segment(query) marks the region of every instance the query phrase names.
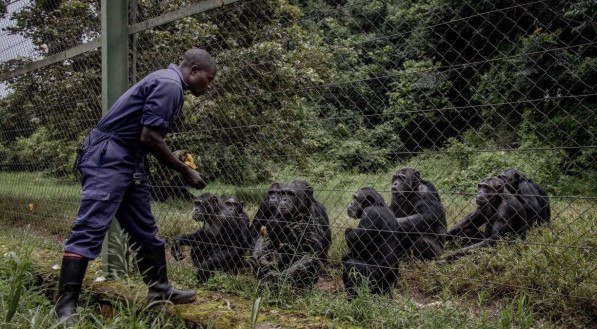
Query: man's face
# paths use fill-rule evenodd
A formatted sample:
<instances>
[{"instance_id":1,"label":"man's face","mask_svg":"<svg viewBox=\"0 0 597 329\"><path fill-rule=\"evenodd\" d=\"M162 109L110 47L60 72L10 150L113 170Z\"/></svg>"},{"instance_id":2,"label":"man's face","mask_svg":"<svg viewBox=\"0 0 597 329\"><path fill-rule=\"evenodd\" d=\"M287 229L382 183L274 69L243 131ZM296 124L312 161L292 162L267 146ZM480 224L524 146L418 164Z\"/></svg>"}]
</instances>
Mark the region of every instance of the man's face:
<instances>
[{"instance_id":1,"label":"man's face","mask_svg":"<svg viewBox=\"0 0 597 329\"><path fill-rule=\"evenodd\" d=\"M216 74L215 70L200 70L197 66L193 66L190 71L188 76L187 83L189 87L190 92L195 96L199 96L205 93L208 89Z\"/></svg>"}]
</instances>

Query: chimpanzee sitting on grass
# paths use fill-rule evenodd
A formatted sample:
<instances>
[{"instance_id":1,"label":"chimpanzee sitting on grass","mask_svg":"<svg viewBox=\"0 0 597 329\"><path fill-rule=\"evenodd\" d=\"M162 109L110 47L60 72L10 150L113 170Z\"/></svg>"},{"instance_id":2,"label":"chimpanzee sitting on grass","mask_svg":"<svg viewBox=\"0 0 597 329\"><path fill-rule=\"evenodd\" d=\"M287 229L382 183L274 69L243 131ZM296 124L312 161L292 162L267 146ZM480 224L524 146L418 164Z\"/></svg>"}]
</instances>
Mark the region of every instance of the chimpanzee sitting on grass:
<instances>
[{"instance_id":1,"label":"chimpanzee sitting on grass","mask_svg":"<svg viewBox=\"0 0 597 329\"><path fill-rule=\"evenodd\" d=\"M342 259L344 285L349 298L353 298L356 294L358 288L367 280L371 294L388 293L398 278L398 266L401 252L398 230L399 226L393 214L386 205L382 196L372 188L365 187L360 189L354 194L353 199L347 209L348 216L360 220L356 228L346 228L345 237L348 247L348 252Z\"/></svg>"},{"instance_id":2,"label":"chimpanzee sitting on grass","mask_svg":"<svg viewBox=\"0 0 597 329\"><path fill-rule=\"evenodd\" d=\"M515 196L511 195L505 188L504 181L496 177L483 179L478 185L476 199L477 209L463 219L448 231L448 240L457 242L462 248L452 253L446 257L446 260L454 260L467 254L474 250L495 245L499 239L509 236L524 236L527 230L530 226L524 209L522 205Z\"/></svg>"},{"instance_id":3,"label":"chimpanzee sitting on grass","mask_svg":"<svg viewBox=\"0 0 597 329\"><path fill-rule=\"evenodd\" d=\"M446 233L447 225L445 211L438 193L433 184L423 179L417 170L410 168L402 168L393 175L392 182L392 199L389 207L398 222L398 229L401 233L401 247L405 255L409 255L419 259L434 259L440 255L444 247L444 237Z\"/></svg>"},{"instance_id":4,"label":"chimpanzee sitting on grass","mask_svg":"<svg viewBox=\"0 0 597 329\"><path fill-rule=\"evenodd\" d=\"M530 225L535 225L548 224L551 219L551 211L548 197L546 191L530 179L527 178L523 172L510 168L497 175L505 184L506 189L512 194L516 196L523 206L525 210Z\"/></svg>"},{"instance_id":5,"label":"chimpanzee sitting on grass","mask_svg":"<svg viewBox=\"0 0 597 329\"><path fill-rule=\"evenodd\" d=\"M181 246L191 246L191 256L194 264L197 268L197 278L200 284L207 281L214 271L221 271L233 274L237 274L240 268L244 267L244 255L249 246L248 225L248 219L241 205L235 198L229 197L223 201L218 197L209 193L204 193L194 200L195 208L193 214L193 219L198 222L204 222L204 226L194 233L180 236L175 239L171 248L171 253L176 260L182 260Z\"/></svg>"},{"instance_id":6,"label":"chimpanzee sitting on grass","mask_svg":"<svg viewBox=\"0 0 597 329\"><path fill-rule=\"evenodd\" d=\"M306 181L296 181L291 183L276 183L275 197L273 197L277 203L275 211L270 212L270 216L262 220L261 236L255 246L253 257L258 278L273 281L280 281L289 283L292 287L300 289L309 288L316 282L323 263L327 260L327 254L331 241L331 232L329 226L329 222L324 206L315 201L312 188Z\"/></svg>"}]
</instances>

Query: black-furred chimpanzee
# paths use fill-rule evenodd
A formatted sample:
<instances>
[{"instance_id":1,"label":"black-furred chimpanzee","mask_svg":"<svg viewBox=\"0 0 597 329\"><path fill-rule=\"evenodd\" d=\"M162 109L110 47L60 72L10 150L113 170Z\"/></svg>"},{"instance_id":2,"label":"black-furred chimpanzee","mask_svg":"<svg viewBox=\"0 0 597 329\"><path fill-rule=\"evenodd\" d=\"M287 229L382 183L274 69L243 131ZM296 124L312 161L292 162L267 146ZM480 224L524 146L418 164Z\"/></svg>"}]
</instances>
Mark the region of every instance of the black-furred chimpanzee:
<instances>
[{"instance_id":1,"label":"black-furred chimpanzee","mask_svg":"<svg viewBox=\"0 0 597 329\"><path fill-rule=\"evenodd\" d=\"M280 183L276 182L271 185L266 192L266 196L260 205L256 213L253 218L250 228L251 243L252 247L256 244L260 237L262 229L265 225L267 219L272 217L276 212L279 200L280 190Z\"/></svg>"},{"instance_id":2,"label":"black-furred chimpanzee","mask_svg":"<svg viewBox=\"0 0 597 329\"><path fill-rule=\"evenodd\" d=\"M227 204L220 198L209 193L204 193L194 200L195 206L192 218L198 222L204 222L204 226L192 234L182 235L175 239L171 248L171 253L176 260L181 260L183 256L181 250L181 246L191 246L191 254L192 260L197 269L197 278L200 283L207 281L214 271L221 271L237 275L239 269L244 267L244 255L249 246L248 241L248 220L240 203L234 198L226 198Z\"/></svg>"},{"instance_id":3,"label":"black-furred chimpanzee","mask_svg":"<svg viewBox=\"0 0 597 329\"><path fill-rule=\"evenodd\" d=\"M539 225L549 223L551 219L551 211L547 192L537 184L530 179L527 178L524 173L516 169L508 168L498 175L497 177L503 180L506 188L511 194L515 195L522 204L525 210L530 225Z\"/></svg>"},{"instance_id":4,"label":"black-furred chimpanzee","mask_svg":"<svg viewBox=\"0 0 597 329\"><path fill-rule=\"evenodd\" d=\"M389 208L397 219L401 236L401 246L405 255L411 255L416 258L423 259L433 259L440 255L444 247L444 239L447 227L445 211L438 193L433 184L423 179L417 170L410 168L402 168L393 175L391 188L392 198Z\"/></svg>"},{"instance_id":5,"label":"black-furred chimpanzee","mask_svg":"<svg viewBox=\"0 0 597 329\"><path fill-rule=\"evenodd\" d=\"M257 276L262 279L275 278L287 281L295 288L310 288L318 278L321 267L327 260L327 254L331 241L331 231L329 227L329 220L324 206L315 200L312 187L306 181L295 181L291 183L276 183L274 200L277 204L275 211L262 221L263 225L259 230L263 236L259 237L254 247L253 258L256 268Z\"/></svg>"},{"instance_id":6,"label":"black-furred chimpanzee","mask_svg":"<svg viewBox=\"0 0 597 329\"><path fill-rule=\"evenodd\" d=\"M225 197L222 197L224 204L227 208L227 213L230 218L235 218L242 223L242 228L244 240L242 241L243 245L243 249L238 252L242 252L242 256L244 256L246 250L250 249L250 243L251 239L249 229L249 218L244 209L244 203L240 201L234 196L229 196Z\"/></svg>"},{"instance_id":7,"label":"black-furred chimpanzee","mask_svg":"<svg viewBox=\"0 0 597 329\"><path fill-rule=\"evenodd\" d=\"M452 253L445 258L448 260L453 260L467 254L472 250L495 245L499 239L508 236L524 236L529 226L524 208L517 198L509 193L505 188L503 181L496 177L483 179L478 185L476 199L477 209L463 219L448 231L448 239L456 242L463 247Z\"/></svg>"},{"instance_id":8,"label":"black-furred chimpanzee","mask_svg":"<svg viewBox=\"0 0 597 329\"><path fill-rule=\"evenodd\" d=\"M347 212L348 216L360 220L356 228L346 228L345 237L348 248L347 254L342 258L343 270L343 282L349 298L353 298L364 280L368 281L370 292L374 294L388 293L398 278L398 266L401 254L400 243L400 237L397 231L399 227L394 215L386 205L382 196L372 188L365 187L360 189L354 194L352 202L348 205Z\"/></svg>"}]
</instances>

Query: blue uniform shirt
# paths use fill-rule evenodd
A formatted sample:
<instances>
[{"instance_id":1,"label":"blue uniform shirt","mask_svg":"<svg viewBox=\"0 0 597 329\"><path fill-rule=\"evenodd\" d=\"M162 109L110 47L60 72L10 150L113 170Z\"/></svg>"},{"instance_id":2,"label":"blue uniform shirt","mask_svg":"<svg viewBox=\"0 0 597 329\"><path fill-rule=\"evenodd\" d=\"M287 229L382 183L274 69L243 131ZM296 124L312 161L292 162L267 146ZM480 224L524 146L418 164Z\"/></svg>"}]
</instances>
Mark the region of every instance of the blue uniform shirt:
<instances>
[{"instance_id":1,"label":"blue uniform shirt","mask_svg":"<svg viewBox=\"0 0 597 329\"><path fill-rule=\"evenodd\" d=\"M182 73L177 65L171 63L167 69L158 70L148 75L124 93L113 105L105 116L101 119L96 128L104 132L111 133L126 144L129 150L140 147L140 136L143 125L158 128L163 138L170 129L177 117L182 107L184 99L183 89L186 85L183 80Z\"/></svg>"}]
</instances>

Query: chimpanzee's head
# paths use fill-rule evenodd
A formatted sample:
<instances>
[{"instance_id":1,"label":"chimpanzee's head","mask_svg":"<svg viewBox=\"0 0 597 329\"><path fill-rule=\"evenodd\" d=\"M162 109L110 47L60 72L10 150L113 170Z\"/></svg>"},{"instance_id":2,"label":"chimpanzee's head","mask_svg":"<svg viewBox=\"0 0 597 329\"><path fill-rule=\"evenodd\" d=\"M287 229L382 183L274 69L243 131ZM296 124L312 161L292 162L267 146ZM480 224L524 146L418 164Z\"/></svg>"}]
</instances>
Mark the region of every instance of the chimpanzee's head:
<instances>
[{"instance_id":1,"label":"chimpanzee's head","mask_svg":"<svg viewBox=\"0 0 597 329\"><path fill-rule=\"evenodd\" d=\"M266 193L267 194L267 198L268 210L272 212L272 213L275 212L279 204L281 187L280 183L274 182L268 189Z\"/></svg>"},{"instance_id":2,"label":"chimpanzee's head","mask_svg":"<svg viewBox=\"0 0 597 329\"><path fill-rule=\"evenodd\" d=\"M240 201L235 197L234 196L230 196L228 197L223 197L223 202L226 208L231 214L235 214L237 215L243 213L244 213L244 203Z\"/></svg>"},{"instance_id":3,"label":"chimpanzee's head","mask_svg":"<svg viewBox=\"0 0 597 329\"><path fill-rule=\"evenodd\" d=\"M503 181L507 190L511 193L516 193L517 190L520 183L527 180L526 176L521 171L512 168L508 168L498 175L497 177Z\"/></svg>"},{"instance_id":4,"label":"chimpanzee's head","mask_svg":"<svg viewBox=\"0 0 597 329\"><path fill-rule=\"evenodd\" d=\"M353 199L349 204L347 208L347 215L352 218L359 219L361 216L364 209L368 207L375 206L385 206L385 202L382 195L372 188L368 187L365 187L360 189L353 195Z\"/></svg>"},{"instance_id":5,"label":"chimpanzee's head","mask_svg":"<svg viewBox=\"0 0 597 329\"><path fill-rule=\"evenodd\" d=\"M496 177L489 177L491 178L486 178L479 182L477 190L476 200L476 204L480 207L488 205L495 205L500 202L502 198L502 194L505 192L504 183L502 180Z\"/></svg>"},{"instance_id":6,"label":"chimpanzee's head","mask_svg":"<svg viewBox=\"0 0 597 329\"><path fill-rule=\"evenodd\" d=\"M395 172L392 178L392 185L391 189L392 195L396 196L406 194L410 192L416 191L421 181L421 177L420 173L416 170L412 168L402 168Z\"/></svg>"},{"instance_id":7,"label":"chimpanzee's head","mask_svg":"<svg viewBox=\"0 0 597 329\"><path fill-rule=\"evenodd\" d=\"M313 189L306 181L295 181L293 182L280 184L280 194L277 210L283 217L289 217L308 214L311 208L313 200Z\"/></svg>"},{"instance_id":8,"label":"chimpanzee's head","mask_svg":"<svg viewBox=\"0 0 597 329\"><path fill-rule=\"evenodd\" d=\"M225 206L220 199L215 195L208 193L204 193L197 197L194 201L195 206L192 218L198 222L209 220L210 216L217 215L223 210Z\"/></svg>"}]
</instances>

